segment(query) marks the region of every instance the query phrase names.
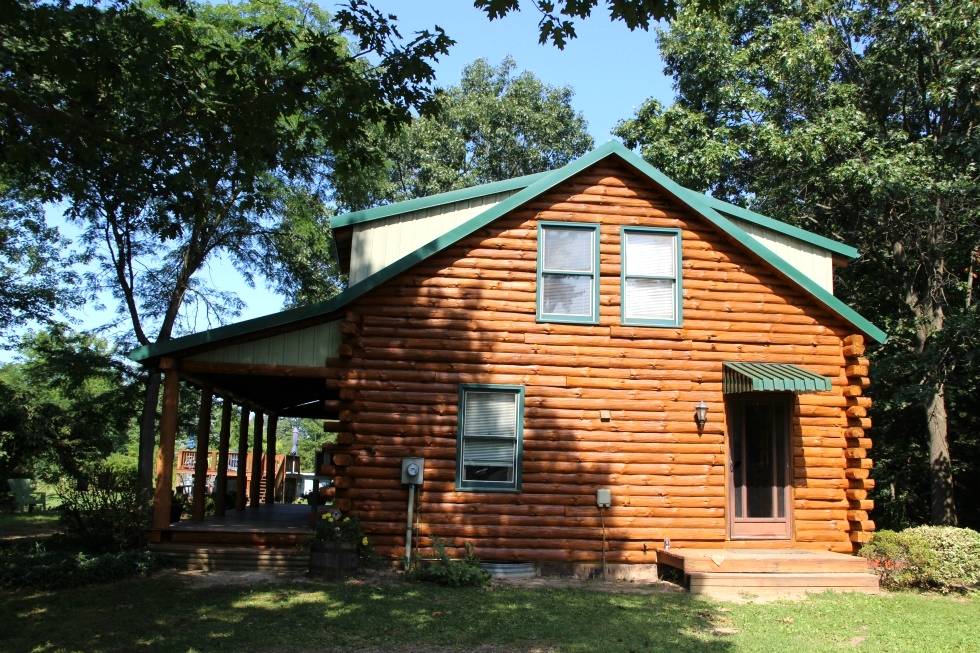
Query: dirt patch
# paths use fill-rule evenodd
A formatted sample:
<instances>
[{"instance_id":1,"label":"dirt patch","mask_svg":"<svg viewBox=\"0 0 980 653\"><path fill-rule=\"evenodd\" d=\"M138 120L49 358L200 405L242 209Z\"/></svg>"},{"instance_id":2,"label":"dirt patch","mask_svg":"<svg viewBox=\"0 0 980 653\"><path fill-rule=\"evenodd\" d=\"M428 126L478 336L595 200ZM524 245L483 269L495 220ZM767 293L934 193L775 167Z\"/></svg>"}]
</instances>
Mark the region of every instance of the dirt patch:
<instances>
[{"instance_id":1,"label":"dirt patch","mask_svg":"<svg viewBox=\"0 0 980 653\"><path fill-rule=\"evenodd\" d=\"M248 585L261 583L318 584L341 582L353 585L382 586L400 585L407 582L402 573L388 570L367 569L360 572L355 577L342 581L327 581L312 579L301 573L279 573L267 571L213 571L191 570L168 570L160 573L172 574L191 585L198 587L233 585ZM656 594L685 593L684 589L665 581L644 581L640 582L588 580L569 577L538 577L531 579L494 581L491 588L543 589L577 589L613 593L640 594Z\"/></svg>"}]
</instances>

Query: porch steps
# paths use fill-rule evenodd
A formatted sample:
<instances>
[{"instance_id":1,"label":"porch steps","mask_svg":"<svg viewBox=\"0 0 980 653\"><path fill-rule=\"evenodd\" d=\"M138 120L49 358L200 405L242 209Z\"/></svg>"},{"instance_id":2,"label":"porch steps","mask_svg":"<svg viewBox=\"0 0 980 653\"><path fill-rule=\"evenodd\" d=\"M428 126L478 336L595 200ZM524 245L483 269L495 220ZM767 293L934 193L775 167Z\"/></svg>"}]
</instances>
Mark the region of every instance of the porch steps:
<instances>
[{"instance_id":1,"label":"porch steps","mask_svg":"<svg viewBox=\"0 0 980 653\"><path fill-rule=\"evenodd\" d=\"M720 598L801 596L809 592L822 592L826 591L878 593L878 577L869 571L867 560L857 556L821 551L782 549L674 549L668 551L658 550L658 564L683 570L685 584L692 594L703 594Z\"/></svg>"},{"instance_id":2,"label":"porch steps","mask_svg":"<svg viewBox=\"0 0 980 653\"><path fill-rule=\"evenodd\" d=\"M308 571L309 563L309 552L292 547L256 548L229 546L203 546L167 543L169 544L151 544L149 548L164 558L170 565L179 569L214 571L270 571L282 573L302 573Z\"/></svg>"}]
</instances>

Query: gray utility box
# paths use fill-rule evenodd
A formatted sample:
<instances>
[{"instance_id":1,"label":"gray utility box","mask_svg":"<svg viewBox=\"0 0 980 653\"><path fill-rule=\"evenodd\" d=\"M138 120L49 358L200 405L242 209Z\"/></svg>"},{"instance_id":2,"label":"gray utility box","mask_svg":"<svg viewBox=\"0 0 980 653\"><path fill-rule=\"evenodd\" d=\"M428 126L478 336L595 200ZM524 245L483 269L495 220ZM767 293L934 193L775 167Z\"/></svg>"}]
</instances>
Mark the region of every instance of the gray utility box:
<instances>
[{"instance_id":1,"label":"gray utility box","mask_svg":"<svg viewBox=\"0 0 980 653\"><path fill-rule=\"evenodd\" d=\"M424 458L403 458L401 468L401 483L409 485L422 485L423 481L424 462Z\"/></svg>"},{"instance_id":2,"label":"gray utility box","mask_svg":"<svg viewBox=\"0 0 980 653\"><path fill-rule=\"evenodd\" d=\"M609 508L611 505L611 491L608 489L601 489L596 490L596 503L598 507L603 508Z\"/></svg>"}]
</instances>

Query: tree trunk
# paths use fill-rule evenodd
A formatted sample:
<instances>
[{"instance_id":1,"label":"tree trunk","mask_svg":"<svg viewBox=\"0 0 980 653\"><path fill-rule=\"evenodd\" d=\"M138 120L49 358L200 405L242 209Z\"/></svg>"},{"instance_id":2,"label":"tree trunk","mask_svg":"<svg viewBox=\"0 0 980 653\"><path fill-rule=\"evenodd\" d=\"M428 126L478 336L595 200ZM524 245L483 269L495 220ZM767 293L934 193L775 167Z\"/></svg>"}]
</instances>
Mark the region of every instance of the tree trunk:
<instances>
[{"instance_id":1,"label":"tree trunk","mask_svg":"<svg viewBox=\"0 0 980 653\"><path fill-rule=\"evenodd\" d=\"M154 449L156 441L156 422L157 408L160 394L161 374L159 370L153 368L148 375L143 409L140 421L139 450L138 459L138 475L140 487L149 491L153 491L154 463Z\"/></svg>"},{"instance_id":2,"label":"tree trunk","mask_svg":"<svg viewBox=\"0 0 980 653\"><path fill-rule=\"evenodd\" d=\"M931 518L932 525L958 525L953 491L953 481L948 441L947 424L948 426L943 383L939 384L926 405L927 426L930 439Z\"/></svg>"}]
</instances>

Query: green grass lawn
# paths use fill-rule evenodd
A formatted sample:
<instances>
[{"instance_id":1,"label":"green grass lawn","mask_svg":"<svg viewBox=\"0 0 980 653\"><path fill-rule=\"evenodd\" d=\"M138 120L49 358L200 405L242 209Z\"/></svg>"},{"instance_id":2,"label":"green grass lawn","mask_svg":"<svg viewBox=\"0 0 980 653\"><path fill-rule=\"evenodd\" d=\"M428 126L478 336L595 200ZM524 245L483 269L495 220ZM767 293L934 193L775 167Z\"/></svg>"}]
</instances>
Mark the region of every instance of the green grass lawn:
<instances>
[{"instance_id":1,"label":"green grass lawn","mask_svg":"<svg viewBox=\"0 0 980 653\"><path fill-rule=\"evenodd\" d=\"M641 594L600 592L587 589L541 588L450 589L397 582L377 585L332 584L304 580L248 585L205 585L168 572L158 576L56 592L0 592L0 652L108 651L170 651L178 653L223 651L304 652L343 650L392 651L516 651L625 652L741 651L765 653L837 651L980 652L980 600L975 597L951 597L905 593L890 595L819 595L802 601L759 604L716 603L680 594Z\"/></svg>"},{"instance_id":2,"label":"green grass lawn","mask_svg":"<svg viewBox=\"0 0 980 653\"><path fill-rule=\"evenodd\" d=\"M0 540L11 537L38 536L45 536L59 530L60 511L43 511L37 510L29 512L11 512L0 513Z\"/></svg>"}]
</instances>

